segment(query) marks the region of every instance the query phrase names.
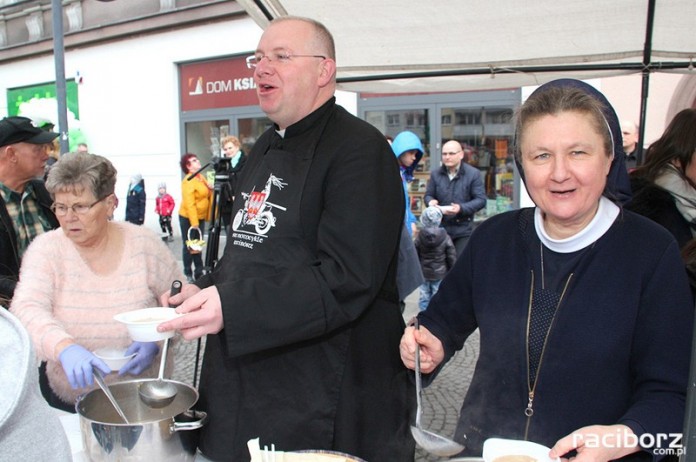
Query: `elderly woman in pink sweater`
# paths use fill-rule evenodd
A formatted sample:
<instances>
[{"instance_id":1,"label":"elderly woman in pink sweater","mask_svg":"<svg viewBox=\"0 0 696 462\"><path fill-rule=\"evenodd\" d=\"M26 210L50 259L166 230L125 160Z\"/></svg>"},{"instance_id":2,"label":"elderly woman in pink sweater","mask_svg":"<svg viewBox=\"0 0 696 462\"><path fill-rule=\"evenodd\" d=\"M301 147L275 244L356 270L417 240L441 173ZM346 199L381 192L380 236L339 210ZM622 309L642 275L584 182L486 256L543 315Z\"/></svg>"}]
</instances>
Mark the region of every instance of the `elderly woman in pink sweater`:
<instances>
[{"instance_id":1,"label":"elderly woman in pink sweater","mask_svg":"<svg viewBox=\"0 0 696 462\"><path fill-rule=\"evenodd\" d=\"M106 373L113 372L91 352L100 347L124 347L137 355L118 372L118 376L133 375L156 376L157 362L152 362L159 353L158 343L132 342L124 326L112 319L114 315L121 312L158 305L158 296L169 289L173 280L185 277L172 254L152 230L125 222L112 222L117 202L115 195L116 171L110 161L101 156L75 153L64 156L51 168L46 185L54 200L53 209L60 223L59 229L41 235L32 242L25 254L20 271L20 278L10 309L18 317L29 333L42 365L42 392L51 406L73 412L77 397L93 388L92 366ZM114 374L107 377L107 382L120 379Z\"/></svg>"}]
</instances>

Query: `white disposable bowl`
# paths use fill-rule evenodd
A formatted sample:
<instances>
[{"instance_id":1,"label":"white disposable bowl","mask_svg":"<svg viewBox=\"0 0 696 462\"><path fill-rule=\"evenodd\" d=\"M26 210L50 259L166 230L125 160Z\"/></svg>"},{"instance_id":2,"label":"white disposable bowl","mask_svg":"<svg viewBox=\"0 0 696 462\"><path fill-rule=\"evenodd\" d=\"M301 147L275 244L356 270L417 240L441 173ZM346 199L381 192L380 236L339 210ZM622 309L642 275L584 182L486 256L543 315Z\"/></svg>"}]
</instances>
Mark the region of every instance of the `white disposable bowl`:
<instances>
[{"instance_id":1,"label":"white disposable bowl","mask_svg":"<svg viewBox=\"0 0 696 462\"><path fill-rule=\"evenodd\" d=\"M550 448L533 442L498 438L490 438L484 441L482 455L485 462L494 462L498 457L509 456L525 456L535 460L537 462L560 462L560 458L552 459L548 456Z\"/></svg>"},{"instance_id":2,"label":"white disposable bowl","mask_svg":"<svg viewBox=\"0 0 696 462\"><path fill-rule=\"evenodd\" d=\"M165 307L153 307L121 313L114 316L115 320L123 323L127 326L129 334L134 341L147 342L151 342L170 338L174 335L175 331L159 332L156 330L157 326L163 322L182 316L181 314L177 314L173 308Z\"/></svg>"},{"instance_id":3,"label":"white disposable bowl","mask_svg":"<svg viewBox=\"0 0 696 462\"><path fill-rule=\"evenodd\" d=\"M97 349L93 352L96 356L103 361L114 371L118 371L132 358L137 354L135 353L125 356L126 348L116 348L106 347Z\"/></svg>"}]
</instances>

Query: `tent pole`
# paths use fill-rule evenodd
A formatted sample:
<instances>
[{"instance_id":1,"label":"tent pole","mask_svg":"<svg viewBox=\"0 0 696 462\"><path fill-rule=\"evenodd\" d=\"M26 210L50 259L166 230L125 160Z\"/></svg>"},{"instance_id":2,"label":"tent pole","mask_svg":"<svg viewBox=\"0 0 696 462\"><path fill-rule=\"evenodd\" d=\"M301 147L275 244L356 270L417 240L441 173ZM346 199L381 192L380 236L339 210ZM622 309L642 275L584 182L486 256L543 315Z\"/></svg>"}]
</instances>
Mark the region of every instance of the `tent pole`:
<instances>
[{"instance_id":1,"label":"tent pole","mask_svg":"<svg viewBox=\"0 0 696 462\"><path fill-rule=\"evenodd\" d=\"M638 143L636 147L637 151L637 165L643 165L643 152L645 129L647 114L647 101L649 89L650 71L651 58L655 8L656 0L649 0L648 5L645 41L644 45L642 77L641 100L640 111L639 134Z\"/></svg>"},{"instance_id":2,"label":"tent pole","mask_svg":"<svg viewBox=\"0 0 696 462\"><path fill-rule=\"evenodd\" d=\"M646 68L642 73L641 102L640 106L639 135L636 147L636 158L637 166L642 165L644 160L644 150L643 148L644 142L647 106L647 100L648 96L650 73Z\"/></svg>"}]
</instances>

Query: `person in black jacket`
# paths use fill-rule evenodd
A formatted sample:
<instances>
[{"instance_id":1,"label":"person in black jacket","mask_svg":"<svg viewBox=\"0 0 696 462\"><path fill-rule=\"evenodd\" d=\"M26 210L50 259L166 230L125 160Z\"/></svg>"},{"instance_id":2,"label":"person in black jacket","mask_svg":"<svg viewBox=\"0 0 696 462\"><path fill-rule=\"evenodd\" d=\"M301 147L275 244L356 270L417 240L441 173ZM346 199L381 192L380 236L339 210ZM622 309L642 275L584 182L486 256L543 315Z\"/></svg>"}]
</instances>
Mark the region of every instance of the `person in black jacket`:
<instances>
[{"instance_id":1,"label":"person in black jacket","mask_svg":"<svg viewBox=\"0 0 696 462\"><path fill-rule=\"evenodd\" d=\"M209 420L201 430L199 450L210 460L250 461L247 443L252 438L286 451L308 448L341 451L369 461L414 462L414 443L409 428L416 397L414 385L399 358L398 345L404 323L399 304L396 277L400 234L403 228L405 199L396 158L381 132L336 104L336 68L334 40L324 26L310 19L284 16L273 20L262 35L254 55L246 59L253 72L261 108L275 124L260 136L250 153L236 191L230 235L223 256L212 272L183 287L180 296L162 295L160 303L174 303L183 316L159 326L159 330L179 330L186 340L207 335L197 407L207 412ZM362 212L357 220L355 211L358 203Z\"/></svg>"},{"instance_id":2,"label":"person in black jacket","mask_svg":"<svg viewBox=\"0 0 696 462\"><path fill-rule=\"evenodd\" d=\"M650 145L646 153L646 162L630 174L633 194L633 198L626 208L649 218L669 230L682 248L696 235L696 161L696 108L681 110L670 123L661 137Z\"/></svg>"},{"instance_id":3,"label":"person in black jacket","mask_svg":"<svg viewBox=\"0 0 696 462\"><path fill-rule=\"evenodd\" d=\"M144 184L144 180L141 174L136 174L131 177L127 198L125 217L126 221L138 225L142 225L144 222L146 203L146 194Z\"/></svg>"},{"instance_id":4,"label":"person in black jacket","mask_svg":"<svg viewBox=\"0 0 696 462\"><path fill-rule=\"evenodd\" d=\"M461 456L480 456L484 442L490 437L520 439L549 446L548 458L579 461L653 461L680 452L678 439L667 441L662 435L682 434L694 316L693 302L677 244L664 228L620 206L627 178L617 116L602 93L583 81L560 79L542 85L529 96L516 114L515 158L520 176L535 206L495 215L480 225L424 312L418 313L418 325L405 330L400 349L405 366L415 369L416 342L420 345L419 366L427 385L477 328L480 334L480 355L461 410L453 439L467 445Z\"/></svg>"},{"instance_id":5,"label":"person in black jacket","mask_svg":"<svg viewBox=\"0 0 696 462\"><path fill-rule=\"evenodd\" d=\"M437 291L442 280L450 269L454 266L457 257L456 248L446 230L440 226L443 215L440 209L436 206L426 207L419 220L423 226L415 240L415 244L424 278L425 279L420 288L419 307L421 311L426 309L431 298Z\"/></svg>"},{"instance_id":6,"label":"person in black jacket","mask_svg":"<svg viewBox=\"0 0 696 462\"><path fill-rule=\"evenodd\" d=\"M37 179L43 176L50 146L58 134L42 130L34 125L30 118L22 117L6 117L0 121L0 304L7 306L12 298L18 278L22 255L34 237L46 231L57 228L59 224L51 209L52 201L41 180Z\"/></svg>"}]
</instances>

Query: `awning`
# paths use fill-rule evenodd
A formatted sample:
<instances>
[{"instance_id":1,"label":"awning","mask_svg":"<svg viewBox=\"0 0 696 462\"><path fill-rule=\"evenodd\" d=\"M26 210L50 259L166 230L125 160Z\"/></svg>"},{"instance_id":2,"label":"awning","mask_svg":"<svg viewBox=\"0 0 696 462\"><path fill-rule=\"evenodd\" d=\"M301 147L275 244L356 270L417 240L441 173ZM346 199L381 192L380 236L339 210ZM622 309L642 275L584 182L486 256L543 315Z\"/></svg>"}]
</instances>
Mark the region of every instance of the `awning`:
<instances>
[{"instance_id":1,"label":"awning","mask_svg":"<svg viewBox=\"0 0 696 462\"><path fill-rule=\"evenodd\" d=\"M238 0L261 27L265 27L270 19L286 15L308 16L325 23L336 39L339 89L359 92L386 93L481 90L537 85L559 77L592 78L643 72L694 72L692 63L696 55L696 2L692 0L572 0L536 0L529 2L506 0L430 0L426 1L382 0Z\"/></svg>"}]
</instances>

